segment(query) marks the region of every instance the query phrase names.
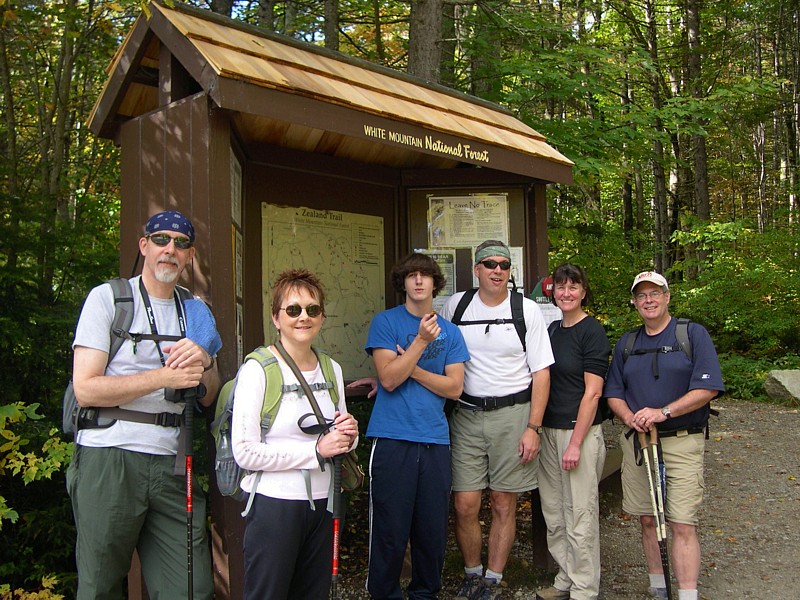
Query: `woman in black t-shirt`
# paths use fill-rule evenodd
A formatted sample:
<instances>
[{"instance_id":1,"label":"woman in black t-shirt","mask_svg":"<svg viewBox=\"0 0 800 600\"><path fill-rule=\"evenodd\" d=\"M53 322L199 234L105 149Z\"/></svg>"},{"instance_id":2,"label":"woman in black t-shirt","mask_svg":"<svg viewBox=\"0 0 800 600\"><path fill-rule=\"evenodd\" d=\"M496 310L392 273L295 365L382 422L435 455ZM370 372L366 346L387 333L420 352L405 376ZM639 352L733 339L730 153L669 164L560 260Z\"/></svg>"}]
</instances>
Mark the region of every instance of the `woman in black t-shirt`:
<instances>
[{"instance_id":1,"label":"woman in black t-shirt","mask_svg":"<svg viewBox=\"0 0 800 600\"><path fill-rule=\"evenodd\" d=\"M576 265L565 264L556 268L553 275L553 302L562 310L562 320L552 323L549 329L555 363L550 367L551 379L550 394L543 422L539 460L539 486L543 513L547 524L548 547L559 568L553 586L539 591L536 596L542 600L578 598L595 599L599 596L600 574L599 519L598 481L602 473L606 453L601 425L600 401L611 348L604 330L598 321L583 310L592 298L584 271Z\"/></svg>"}]
</instances>

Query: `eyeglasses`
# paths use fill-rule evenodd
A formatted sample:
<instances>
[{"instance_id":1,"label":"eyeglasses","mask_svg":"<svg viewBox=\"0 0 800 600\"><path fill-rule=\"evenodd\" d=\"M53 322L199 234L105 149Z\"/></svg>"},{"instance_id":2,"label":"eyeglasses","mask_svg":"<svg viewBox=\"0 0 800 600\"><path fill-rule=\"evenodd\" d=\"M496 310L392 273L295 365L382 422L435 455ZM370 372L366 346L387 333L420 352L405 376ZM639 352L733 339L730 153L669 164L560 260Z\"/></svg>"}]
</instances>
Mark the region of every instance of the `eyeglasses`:
<instances>
[{"instance_id":1,"label":"eyeglasses","mask_svg":"<svg viewBox=\"0 0 800 600\"><path fill-rule=\"evenodd\" d=\"M156 246L163 247L168 246L170 242L174 242L175 247L181 250L185 250L192 247L193 243L188 237L175 237L175 238L163 233L153 234L145 237L153 242Z\"/></svg>"},{"instance_id":2,"label":"eyeglasses","mask_svg":"<svg viewBox=\"0 0 800 600\"><path fill-rule=\"evenodd\" d=\"M302 307L298 304L292 304L282 308L279 310L285 310L288 316L294 318L300 317L304 309L309 318L314 318L318 316L322 313L322 307L317 304L310 304L305 307Z\"/></svg>"},{"instance_id":3,"label":"eyeglasses","mask_svg":"<svg viewBox=\"0 0 800 600\"><path fill-rule=\"evenodd\" d=\"M479 262L479 264L490 270L493 270L499 266L501 270L505 271L510 269L511 263L509 260L504 260L499 262L491 259L487 259Z\"/></svg>"},{"instance_id":4,"label":"eyeglasses","mask_svg":"<svg viewBox=\"0 0 800 600\"><path fill-rule=\"evenodd\" d=\"M655 300L657 300L663 296L664 292L660 290L655 290L648 293L638 293L634 295L635 300L639 302L645 301L648 298Z\"/></svg>"}]
</instances>

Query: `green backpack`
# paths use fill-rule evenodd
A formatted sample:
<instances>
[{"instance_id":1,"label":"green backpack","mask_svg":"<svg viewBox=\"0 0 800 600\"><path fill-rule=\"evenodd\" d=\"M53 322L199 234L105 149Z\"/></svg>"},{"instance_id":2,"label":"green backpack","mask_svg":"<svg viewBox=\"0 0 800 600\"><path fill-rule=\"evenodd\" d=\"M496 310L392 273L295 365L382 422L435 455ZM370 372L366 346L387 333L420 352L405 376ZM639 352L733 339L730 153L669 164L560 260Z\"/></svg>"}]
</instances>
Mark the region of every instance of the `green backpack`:
<instances>
[{"instance_id":1,"label":"green backpack","mask_svg":"<svg viewBox=\"0 0 800 600\"><path fill-rule=\"evenodd\" d=\"M215 471L218 488L221 494L241 500L245 496L240 483L249 472L238 465L233 456L231 440L231 427L236 385L238 378L238 372L236 377L222 386L217 401L214 420L211 426L216 452ZM302 388L298 383L284 385L281 369L277 359L267 347L261 346L245 357L245 363L249 360L257 360L265 371L266 385L264 401L261 412L261 427L262 437L269 431L279 410L283 393L298 390L302 393ZM330 356L321 350L314 348L321 367L325 382L311 385L312 391L327 389L335 406L339 403L338 389Z\"/></svg>"}]
</instances>

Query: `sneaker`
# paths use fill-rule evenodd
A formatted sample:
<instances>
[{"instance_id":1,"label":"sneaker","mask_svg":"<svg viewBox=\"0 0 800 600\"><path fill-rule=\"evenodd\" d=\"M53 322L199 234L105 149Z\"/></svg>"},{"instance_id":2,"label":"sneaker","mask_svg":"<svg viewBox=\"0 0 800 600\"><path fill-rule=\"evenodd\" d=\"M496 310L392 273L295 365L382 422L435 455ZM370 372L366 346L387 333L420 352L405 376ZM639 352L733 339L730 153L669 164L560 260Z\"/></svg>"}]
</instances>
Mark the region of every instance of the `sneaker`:
<instances>
[{"instance_id":1,"label":"sneaker","mask_svg":"<svg viewBox=\"0 0 800 600\"><path fill-rule=\"evenodd\" d=\"M481 587L475 595L470 600L497 600L501 598L502 590L502 584L493 579L482 578Z\"/></svg>"},{"instance_id":2,"label":"sneaker","mask_svg":"<svg viewBox=\"0 0 800 600\"><path fill-rule=\"evenodd\" d=\"M476 574L472 574L470 575L465 575L459 588L455 593L454 600L472 600L473 597L482 586L481 582L482 578Z\"/></svg>"},{"instance_id":3,"label":"sneaker","mask_svg":"<svg viewBox=\"0 0 800 600\"><path fill-rule=\"evenodd\" d=\"M652 598L660 600L666 600L668 597L666 588L654 587L649 587L648 591Z\"/></svg>"},{"instance_id":4,"label":"sneaker","mask_svg":"<svg viewBox=\"0 0 800 600\"><path fill-rule=\"evenodd\" d=\"M565 591L557 588L554 586L550 586L552 587L542 589L536 592L536 600L569 600L570 596L569 591Z\"/></svg>"}]
</instances>

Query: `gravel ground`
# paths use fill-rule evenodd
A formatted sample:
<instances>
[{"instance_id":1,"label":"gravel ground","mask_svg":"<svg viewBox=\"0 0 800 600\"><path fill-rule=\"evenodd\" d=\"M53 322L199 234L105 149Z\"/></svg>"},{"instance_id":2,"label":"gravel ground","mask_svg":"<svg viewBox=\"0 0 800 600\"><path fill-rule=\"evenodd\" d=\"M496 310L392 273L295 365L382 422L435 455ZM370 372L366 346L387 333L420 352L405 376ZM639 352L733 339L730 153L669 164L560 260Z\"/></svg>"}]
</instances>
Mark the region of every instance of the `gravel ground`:
<instances>
[{"instance_id":1,"label":"gravel ground","mask_svg":"<svg viewBox=\"0 0 800 600\"><path fill-rule=\"evenodd\" d=\"M700 592L702 600L719 600L731 598L767 598L781 600L800 598L800 528L797 523L800 512L800 410L772 405L723 400L713 403L722 413L711 421L711 435L706 446L706 491L699 530L702 554ZM619 496L607 491L601 501L602 578L600 598L604 600L647 600L647 575L640 543L638 522L621 513ZM536 588L551 583L553 574L530 567L532 554L529 500L524 494L519 501L517 539L505 575L505 599L533 599ZM350 506L347 528L343 537L341 597L347 599L369 598L364 589L366 566L366 494L361 494ZM461 576L460 555L451 538L445 570L445 586L439 599L450 600ZM614 422L605 422L608 448L617 446L616 438L621 427ZM676 584L672 586L677 599Z\"/></svg>"}]
</instances>

